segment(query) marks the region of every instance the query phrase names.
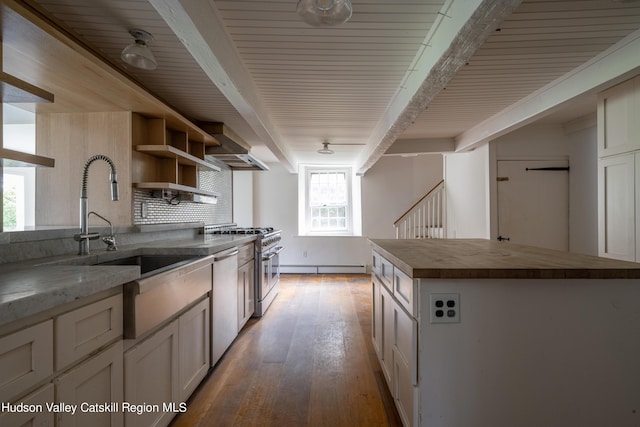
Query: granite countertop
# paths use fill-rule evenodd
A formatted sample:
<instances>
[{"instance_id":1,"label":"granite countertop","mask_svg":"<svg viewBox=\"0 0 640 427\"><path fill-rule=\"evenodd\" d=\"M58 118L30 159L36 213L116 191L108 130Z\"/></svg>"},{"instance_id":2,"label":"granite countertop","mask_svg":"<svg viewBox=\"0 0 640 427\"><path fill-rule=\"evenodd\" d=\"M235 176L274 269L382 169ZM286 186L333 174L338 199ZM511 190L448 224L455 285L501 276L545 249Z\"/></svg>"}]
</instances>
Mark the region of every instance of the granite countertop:
<instances>
[{"instance_id":1,"label":"granite countertop","mask_svg":"<svg viewBox=\"0 0 640 427\"><path fill-rule=\"evenodd\" d=\"M224 235L213 237L209 236L177 241L157 241L140 245L121 246L118 251L108 252L104 250L96 251L86 256L72 255L38 259L25 262L0 265L0 326L106 290L123 285L140 277L140 268L136 266L106 266L94 264L135 255L150 254L204 256L255 240L255 235Z\"/></svg>"},{"instance_id":2,"label":"granite countertop","mask_svg":"<svg viewBox=\"0 0 640 427\"><path fill-rule=\"evenodd\" d=\"M571 278L606 279L640 278L640 264L636 263L527 246L481 239L426 239L422 240L398 239L369 239L374 249L412 278L535 278L548 279Z\"/></svg>"}]
</instances>

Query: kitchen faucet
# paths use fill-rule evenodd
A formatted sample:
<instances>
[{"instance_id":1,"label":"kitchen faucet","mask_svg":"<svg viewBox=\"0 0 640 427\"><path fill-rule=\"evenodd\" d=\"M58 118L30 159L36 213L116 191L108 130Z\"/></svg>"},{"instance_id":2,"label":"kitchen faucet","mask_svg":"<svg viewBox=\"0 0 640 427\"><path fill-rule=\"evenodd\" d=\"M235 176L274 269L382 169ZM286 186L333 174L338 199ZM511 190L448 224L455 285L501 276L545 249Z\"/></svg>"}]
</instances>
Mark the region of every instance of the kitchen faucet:
<instances>
[{"instance_id":1,"label":"kitchen faucet","mask_svg":"<svg viewBox=\"0 0 640 427\"><path fill-rule=\"evenodd\" d=\"M111 201L117 201L119 197L118 192L118 188L115 165L109 157L102 155L96 155L89 158L85 164L82 179L82 184L80 200L80 233L75 235L74 239L79 241L79 255L89 255L89 241L100 237L100 233L88 233L88 216L89 218L88 205L87 186L89 166L96 160L104 160L110 165L110 172L109 177L111 189ZM94 213L97 216L105 220L106 219ZM112 246L115 248L115 239Z\"/></svg>"},{"instance_id":2,"label":"kitchen faucet","mask_svg":"<svg viewBox=\"0 0 640 427\"><path fill-rule=\"evenodd\" d=\"M103 242L107 245L107 251L116 251L117 247L116 240L112 223L108 219L97 213L92 211L87 215L89 216L94 215L108 223L110 230L110 235L102 238Z\"/></svg>"}]
</instances>

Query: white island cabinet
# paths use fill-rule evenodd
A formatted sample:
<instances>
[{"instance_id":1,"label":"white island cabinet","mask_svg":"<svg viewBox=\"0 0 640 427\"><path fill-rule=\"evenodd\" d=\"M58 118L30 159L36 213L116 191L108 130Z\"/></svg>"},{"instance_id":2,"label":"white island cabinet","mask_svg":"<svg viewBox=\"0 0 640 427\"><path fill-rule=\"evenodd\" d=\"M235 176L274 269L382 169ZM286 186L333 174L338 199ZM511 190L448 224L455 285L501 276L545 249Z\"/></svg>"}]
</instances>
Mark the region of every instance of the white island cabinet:
<instances>
[{"instance_id":1,"label":"white island cabinet","mask_svg":"<svg viewBox=\"0 0 640 427\"><path fill-rule=\"evenodd\" d=\"M567 426L640 426L640 340L636 339L640 330L640 264L478 239L474 240L373 240L373 342L390 390L405 426Z\"/></svg>"},{"instance_id":2,"label":"white island cabinet","mask_svg":"<svg viewBox=\"0 0 640 427\"><path fill-rule=\"evenodd\" d=\"M122 293L102 298L94 297L61 307L47 315L41 315L46 319L31 325L29 319L4 326L8 330L14 330L0 338L0 401L19 409L7 409L0 412L0 426L40 425L45 426L82 426L86 425L112 427L123 426L122 414L117 411L92 412L92 408L107 402L122 402L123 396Z\"/></svg>"}]
</instances>

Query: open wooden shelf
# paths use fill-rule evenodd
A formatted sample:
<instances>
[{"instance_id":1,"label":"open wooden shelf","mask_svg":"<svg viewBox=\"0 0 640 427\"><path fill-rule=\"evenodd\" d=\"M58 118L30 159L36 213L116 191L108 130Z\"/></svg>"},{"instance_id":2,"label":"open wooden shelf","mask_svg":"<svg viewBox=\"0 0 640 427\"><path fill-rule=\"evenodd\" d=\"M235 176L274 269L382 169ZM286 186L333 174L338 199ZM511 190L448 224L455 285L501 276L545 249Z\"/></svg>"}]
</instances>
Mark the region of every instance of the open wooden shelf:
<instances>
[{"instance_id":1,"label":"open wooden shelf","mask_svg":"<svg viewBox=\"0 0 640 427\"><path fill-rule=\"evenodd\" d=\"M4 148L0 148L0 164L4 167L54 167L55 163L55 159L37 155L8 149Z\"/></svg>"},{"instance_id":2,"label":"open wooden shelf","mask_svg":"<svg viewBox=\"0 0 640 427\"><path fill-rule=\"evenodd\" d=\"M0 71L0 94L3 103L42 103L40 102L50 103L54 102L54 95L49 92L15 77L3 71Z\"/></svg>"},{"instance_id":3,"label":"open wooden shelf","mask_svg":"<svg viewBox=\"0 0 640 427\"><path fill-rule=\"evenodd\" d=\"M213 164L194 156L175 147L170 145L138 145L134 147L136 151L152 155L156 157L176 159L180 165L198 166L210 170L219 171L222 169Z\"/></svg>"},{"instance_id":4,"label":"open wooden shelf","mask_svg":"<svg viewBox=\"0 0 640 427\"><path fill-rule=\"evenodd\" d=\"M216 192L208 191L184 185L174 183L170 182L143 182L139 183L133 183L134 188L142 189L155 190L169 190L173 191L197 194L212 197L218 197L221 195Z\"/></svg>"}]
</instances>

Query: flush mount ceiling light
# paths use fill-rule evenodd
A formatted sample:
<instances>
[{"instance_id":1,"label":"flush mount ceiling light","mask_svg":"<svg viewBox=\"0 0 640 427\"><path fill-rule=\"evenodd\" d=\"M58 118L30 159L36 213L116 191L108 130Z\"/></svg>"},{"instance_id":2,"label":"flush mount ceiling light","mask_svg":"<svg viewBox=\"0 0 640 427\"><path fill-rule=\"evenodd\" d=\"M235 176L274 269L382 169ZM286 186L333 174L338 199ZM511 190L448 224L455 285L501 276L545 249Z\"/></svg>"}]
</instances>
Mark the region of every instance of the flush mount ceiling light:
<instances>
[{"instance_id":1,"label":"flush mount ceiling light","mask_svg":"<svg viewBox=\"0 0 640 427\"><path fill-rule=\"evenodd\" d=\"M350 0L299 0L296 9L299 16L307 23L312 26L318 27L327 26L332 26L344 23L348 21L352 14L352 6Z\"/></svg>"},{"instance_id":2,"label":"flush mount ceiling light","mask_svg":"<svg viewBox=\"0 0 640 427\"><path fill-rule=\"evenodd\" d=\"M135 42L124 49L121 54L121 59L126 63L134 67L147 70L153 70L157 67L157 63L153 54L147 44L153 39L153 36L149 33L143 30L137 29L133 29L128 32L134 37Z\"/></svg>"},{"instance_id":3,"label":"flush mount ceiling light","mask_svg":"<svg viewBox=\"0 0 640 427\"><path fill-rule=\"evenodd\" d=\"M334 154L334 151L328 148L329 142L323 142L323 148L316 151L319 153L322 154Z\"/></svg>"}]
</instances>

